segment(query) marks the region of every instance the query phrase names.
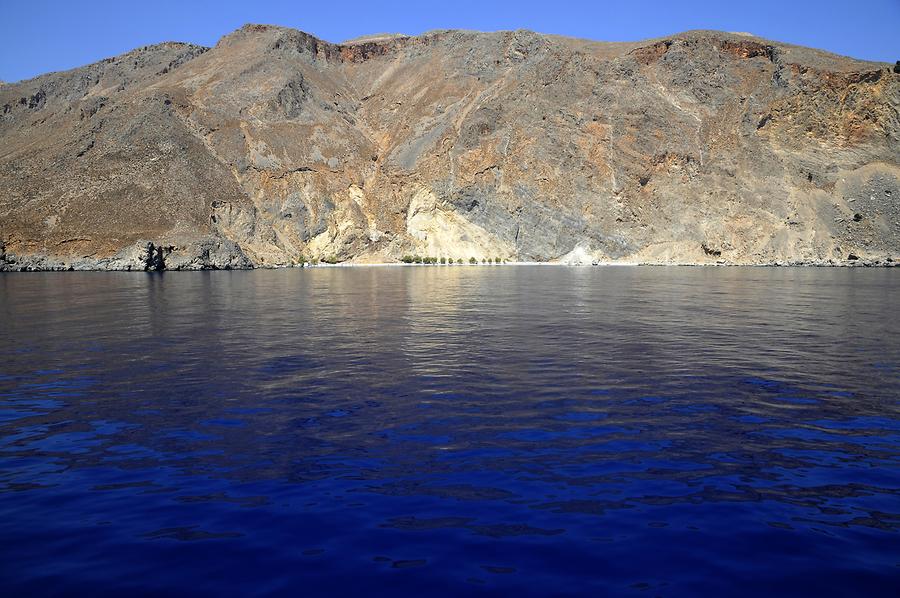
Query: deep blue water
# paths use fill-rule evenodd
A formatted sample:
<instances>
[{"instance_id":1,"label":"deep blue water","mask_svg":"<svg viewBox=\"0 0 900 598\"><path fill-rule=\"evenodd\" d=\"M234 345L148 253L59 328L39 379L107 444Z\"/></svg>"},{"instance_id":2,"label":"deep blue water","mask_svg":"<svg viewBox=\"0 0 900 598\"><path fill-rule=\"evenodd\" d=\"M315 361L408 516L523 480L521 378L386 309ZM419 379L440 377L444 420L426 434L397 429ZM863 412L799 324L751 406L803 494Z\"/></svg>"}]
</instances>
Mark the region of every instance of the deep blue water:
<instances>
[{"instance_id":1,"label":"deep blue water","mask_svg":"<svg viewBox=\"0 0 900 598\"><path fill-rule=\"evenodd\" d=\"M880 269L421 267L200 273L29 273L0 275L0 589L4 596L181 594L332 595L355 593L414 595L897 595L900 570L900 271Z\"/></svg>"}]
</instances>

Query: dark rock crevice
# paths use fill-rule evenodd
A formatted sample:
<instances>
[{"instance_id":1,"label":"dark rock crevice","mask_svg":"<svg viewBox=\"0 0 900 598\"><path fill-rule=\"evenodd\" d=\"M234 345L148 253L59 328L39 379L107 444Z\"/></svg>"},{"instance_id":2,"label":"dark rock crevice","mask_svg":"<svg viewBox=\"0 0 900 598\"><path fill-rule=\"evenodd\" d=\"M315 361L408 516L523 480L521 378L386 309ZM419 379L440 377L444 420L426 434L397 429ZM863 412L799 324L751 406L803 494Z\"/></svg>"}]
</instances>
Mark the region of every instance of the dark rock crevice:
<instances>
[{"instance_id":1,"label":"dark rock crevice","mask_svg":"<svg viewBox=\"0 0 900 598\"><path fill-rule=\"evenodd\" d=\"M295 78L287 82L270 103L269 107L272 112L287 119L294 119L300 116L302 108L309 97L310 93L309 86L302 75L298 74Z\"/></svg>"}]
</instances>

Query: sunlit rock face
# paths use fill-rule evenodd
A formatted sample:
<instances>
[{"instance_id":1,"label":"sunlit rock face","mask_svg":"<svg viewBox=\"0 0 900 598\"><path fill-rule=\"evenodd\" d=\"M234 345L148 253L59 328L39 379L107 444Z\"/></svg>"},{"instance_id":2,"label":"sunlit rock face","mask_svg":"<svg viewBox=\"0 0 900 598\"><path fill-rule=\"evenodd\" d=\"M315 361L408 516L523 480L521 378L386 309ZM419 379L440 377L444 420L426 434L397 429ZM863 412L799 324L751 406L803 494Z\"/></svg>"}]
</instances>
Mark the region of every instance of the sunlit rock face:
<instances>
[{"instance_id":1,"label":"sunlit rock face","mask_svg":"<svg viewBox=\"0 0 900 598\"><path fill-rule=\"evenodd\" d=\"M526 32L437 31L415 37L381 36L335 45L281 26L247 25L209 49L175 42L147 47L85 67L0 86L0 267L144 269L148 243L163 251L165 266L187 269L290 265L309 259L367 262L394 261L404 255L569 262L712 263L839 262L853 255L868 261L900 256L900 78L893 65L860 61L738 34L698 31L646 42L602 43Z\"/></svg>"}]
</instances>

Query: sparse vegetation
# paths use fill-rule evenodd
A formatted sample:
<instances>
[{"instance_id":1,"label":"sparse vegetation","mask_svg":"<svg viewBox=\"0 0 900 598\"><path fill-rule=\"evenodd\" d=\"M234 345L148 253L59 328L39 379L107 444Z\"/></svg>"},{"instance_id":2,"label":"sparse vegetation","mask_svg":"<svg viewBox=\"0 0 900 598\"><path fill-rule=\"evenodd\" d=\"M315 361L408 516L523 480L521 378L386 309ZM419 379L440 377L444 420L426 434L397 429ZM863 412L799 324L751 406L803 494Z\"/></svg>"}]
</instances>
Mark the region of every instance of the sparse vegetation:
<instances>
[{"instance_id":1,"label":"sparse vegetation","mask_svg":"<svg viewBox=\"0 0 900 598\"><path fill-rule=\"evenodd\" d=\"M457 264L461 265L462 263L463 265L463 261L460 257L457 261Z\"/></svg>"},{"instance_id":2,"label":"sparse vegetation","mask_svg":"<svg viewBox=\"0 0 900 598\"><path fill-rule=\"evenodd\" d=\"M341 261L337 256L331 255L332 256L327 256L324 258L322 258L322 261L328 264L336 264L341 262Z\"/></svg>"},{"instance_id":3,"label":"sparse vegetation","mask_svg":"<svg viewBox=\"0 0 900 598\"><path fill-rule=\"evenodd\" d=\"M453 263L453 259L444 257L440 258L433 256L405 255L399 259L402 263L411 264L422 264L431 265ZM462 263L461 259L459 263Z\"/></svg>"}]
</instances>

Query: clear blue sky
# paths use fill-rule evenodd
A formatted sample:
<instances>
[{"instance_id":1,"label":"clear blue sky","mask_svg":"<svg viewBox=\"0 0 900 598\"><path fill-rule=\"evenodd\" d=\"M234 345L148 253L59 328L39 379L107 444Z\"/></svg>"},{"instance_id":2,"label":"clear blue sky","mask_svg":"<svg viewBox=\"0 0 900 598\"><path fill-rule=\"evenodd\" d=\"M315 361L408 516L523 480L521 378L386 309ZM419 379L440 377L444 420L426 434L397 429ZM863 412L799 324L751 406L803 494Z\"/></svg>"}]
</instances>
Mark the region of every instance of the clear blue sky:
<instances>
[{"instance_id":1,"label":"clear blue sky","mask_svg":"<svg viewBox=\"0 0 900 598\"><path fill-rule=\"evenodd\" d=\"M381 0L241 1L99 0L57 2L42 0L0 0L0 80L15 81L45 72L79 66L147 44L173 40L213 45L219 37L248 22L278 24L303 30L330 41L340 41L361 35L379 32L419 33L438 28L493 30L521 28L599 40L636 40L699 28L750 32L770 39L815 47L860 58L893 62L900 58L900 0L814 1L799 0L633 1L628 2L547 0L537 1L446 0L442 2Z\"/></svg>"}]
</instances>

